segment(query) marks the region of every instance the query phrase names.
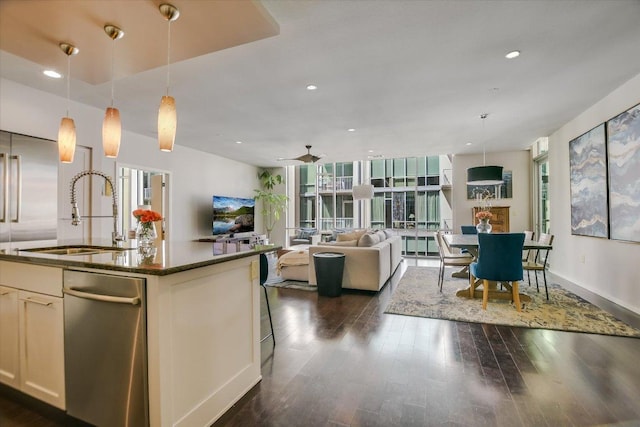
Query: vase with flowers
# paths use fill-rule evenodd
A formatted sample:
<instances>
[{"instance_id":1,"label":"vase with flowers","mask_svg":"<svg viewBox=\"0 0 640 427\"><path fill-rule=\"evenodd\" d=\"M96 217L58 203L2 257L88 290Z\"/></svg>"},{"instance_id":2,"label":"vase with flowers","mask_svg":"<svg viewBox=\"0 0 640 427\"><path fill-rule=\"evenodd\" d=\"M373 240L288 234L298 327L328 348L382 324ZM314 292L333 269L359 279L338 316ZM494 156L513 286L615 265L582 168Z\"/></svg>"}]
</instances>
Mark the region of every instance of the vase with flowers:
<instances>
[{"instance_id":1,"label":"vase with flowers","mask_svg":"<svg viewBox=\"0 0 640 427\"><path fill-rule=\"evenodd\" d=\"M490 233L492 229L492 225L488 222L493 216L490 211L482 211L478 211L475 215L476 219L480 222L476 225L476 229L478 233Z\"/></svg>"},{"instance_id":2,"label":"vase with flowers","mask_svg":"<svg viewBox=\"0 0 640 427\"><path fill-rule=\"evenodd\" d=\"M162 217L159 213L149 209L137 209L133 211L133 215L138 221L136 229L136 238L138 243L138 247L143 248L153 246L154 242L157 237L157 234L155 224L156 221L162 220Z\"/></svg>"}]
</instances>

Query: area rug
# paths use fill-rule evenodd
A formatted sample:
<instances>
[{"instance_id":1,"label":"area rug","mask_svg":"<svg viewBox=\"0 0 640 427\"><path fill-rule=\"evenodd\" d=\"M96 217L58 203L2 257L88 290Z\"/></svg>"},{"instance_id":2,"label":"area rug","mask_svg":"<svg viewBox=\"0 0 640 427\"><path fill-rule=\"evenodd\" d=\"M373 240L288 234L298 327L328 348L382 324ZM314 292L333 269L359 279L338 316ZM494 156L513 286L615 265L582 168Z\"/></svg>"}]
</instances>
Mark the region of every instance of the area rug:
<instances>
[{"instance_id":1,"label":"area rug","mask_svg":"<svg viewBox=\"0 0 640 427\"><path fill-rule=\"evenodd\" d=\"M533 300L526 304L522 312L517 312L514 306L508 301L494 301L490 300L486 311L482 309L482 300L455 296L457 290L467 288L468 280L451 278L452 269L446 269L442 294L438 288L438 269L434 268L410 266L401 279L384 313L469 322L511 326L633 337L640 337L640 331L618 320L613 316L556 284L548 282L549 294L549 301L545 299L544 287L542 283L540 293L536 292L535 284L529 287L526 280L520 284L520 292L530 296Z\"/></svg>"},{"instance_id":2,"label":"area rug","mask_svg":"<svg viewBox=\"0 0 640 427\"><path fill-rule=\"evenodd\" d=\"M273 283L265 283L265 286L270 287L274 287L290 289L294 289L308 291L317 291L317 286L311 285L307 282L299 281L286 280L281 282Z\"/></svg>"}]
</instances>

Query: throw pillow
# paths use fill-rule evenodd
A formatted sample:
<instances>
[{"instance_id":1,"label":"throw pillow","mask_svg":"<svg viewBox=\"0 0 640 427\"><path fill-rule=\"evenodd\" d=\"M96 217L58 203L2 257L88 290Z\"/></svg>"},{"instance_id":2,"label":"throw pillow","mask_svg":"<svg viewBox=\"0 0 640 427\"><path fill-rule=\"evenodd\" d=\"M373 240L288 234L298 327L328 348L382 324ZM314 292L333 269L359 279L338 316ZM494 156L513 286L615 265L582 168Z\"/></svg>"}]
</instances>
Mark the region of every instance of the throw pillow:
<instances>
[{"instance_id":1,"label":"throw pillow","mask_svg":"<svg viewBox=\"0 0 640 427\"><path fill-rule=\"evenodd\" d=\"M386 240L387 238L387 237L386 233L382 230L376 230L376 234L379 238L379 241L382 242Z\"/></svg>"},{"instance_id":2,"label":"throw pillow","mask_svg":"<svg viewBox=\"0 0 640 427\"><path fill-rule=\"evenodd\" d=\"M332 232L331 241L336 241L339 234L342 234L348 232L348 230L340 228L335 228L337 229L333 229Z\"/></svg>"},{"instance_id":3,"label":"throw pillow","mask_svg":"<svg viewBox=\"0 0 640 427\"><path fill-rule=\"evenodd\" d=\"M386 229L385 228L384 232L387 238L393 237L392 236L396 234L392 231L394 230Z\"/></svg>"},{"instance_id":4,"label":"throw pillow","mask_svg":"<svg viewBox=\"0 0 640 427\"><path fill-rule=\"evenodd\" d=\"M357 247L370 247L380 242L379 237L377 234L373 233L368 233L363 235L362 235L358 241Z\"/></svg>"},{"instance_id":5,"label":"throw pillow","mask_svg":"<svg viewBox=\"0 0 640 427\"><path fill-rule=\"evenodd\" d=\"M359 231L355 231L347 233L342 233L337 235L336 241L340 242L341 241L358 240L365 232L365 230L361 230Z\"/></svg>"},{"instance_id":6,"label":"throw pillow","mask_svg":"<svg viewBox=\"0 0 640 427\"><path fill-rule=\"evenodd\" d=\"M300 239L308 239L313 235L315 234L316 230L314 229L302 228L302 230L301 228L297 237Z\"/></svg>"}]
</instances>

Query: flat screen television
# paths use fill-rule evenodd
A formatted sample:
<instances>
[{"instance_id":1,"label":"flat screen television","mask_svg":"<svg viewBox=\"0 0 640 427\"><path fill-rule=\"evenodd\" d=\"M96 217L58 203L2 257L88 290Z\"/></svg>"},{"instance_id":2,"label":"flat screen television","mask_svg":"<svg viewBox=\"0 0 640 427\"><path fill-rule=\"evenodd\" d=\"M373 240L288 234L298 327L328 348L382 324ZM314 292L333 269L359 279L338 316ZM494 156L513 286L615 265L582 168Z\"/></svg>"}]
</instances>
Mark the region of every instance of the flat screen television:
<instances>
[{"instance_id":1,"label":"flat screen television","mask_svg":"<svg viewBox=\"0 0 640 427\"><path fill-rule=\"evenodd\" d=\"M213 196L213 235L237 233L254 231L254 222L255 200L250 198L245 198L221 196Z\"/></svg>"}]
</instances>

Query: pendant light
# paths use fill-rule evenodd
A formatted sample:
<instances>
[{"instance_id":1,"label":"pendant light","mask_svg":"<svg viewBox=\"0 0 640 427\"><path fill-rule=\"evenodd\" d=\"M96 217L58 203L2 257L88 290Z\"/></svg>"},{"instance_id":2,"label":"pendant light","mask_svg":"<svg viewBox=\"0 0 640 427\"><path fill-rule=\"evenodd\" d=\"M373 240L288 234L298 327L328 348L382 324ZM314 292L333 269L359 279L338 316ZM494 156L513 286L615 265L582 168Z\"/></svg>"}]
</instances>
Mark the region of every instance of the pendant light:
<instances>
[{"instance_id":1,"label":"pendant light","mask_svg":"<svg viewBox=\"0 0 640 427\"><path fill-rule=\"evenodd\" d=\"M124 33L121 29L115 26L107 24L103 27L105 32L113 41L112 48L111 71L111 105L106 110L102 129L103 147L105 156L109 158L116 158L119 151L121 139L121 123L119 110L113 106L114 104L114 63L115 41L123 37Z\"/></svg>"},{"instance_id":2,"label":"pendant light","mask_svg":"<svg viewBox=\"0 0 640 427\"><path fill-rule=\"evenodd\" d=\"M176 20L179 16L179 12L177 8L170 4L160 4L159 9L161 14L168 22L167 73L166 95L162 97L159 109L158 118L158 136L160 151L172 152L175 139L177 123L177 117L175 99L169 95L170 77L170 60L171 22Z\"/></svg>"},{"instance_id":3,"label":"pendant light","mask_svg":"<svg viewBox=\"0 0 640 427\"><path fill-rule=\"evenodd\" d=\"M503 183L502 175L503 167L501 166L486 166L486 160L485 143L483 140L483 166L473 167L467 169L467 185L498 185ZM484 121L488 117L488 113L482 113L480 117L483 121L483 131L484 129Z\"/></svg>"},{"instance_id":4,"label":"pendant light","mask_svg":"<svg viewBox=\"0 0 640 427\"><path fill-rule=\"evenodd\" d=\"M70 61L71 55L76 55L79 51L79 49L68 43L59 43L60 48L67 56L67 103L66 116L62 118L59 129L58 136L58 140L59 158L62 163L72 163L74 157L76 142L76 133L74 121L69 115L70 93L71 70Z\"/></svg>"}]
</instances>

